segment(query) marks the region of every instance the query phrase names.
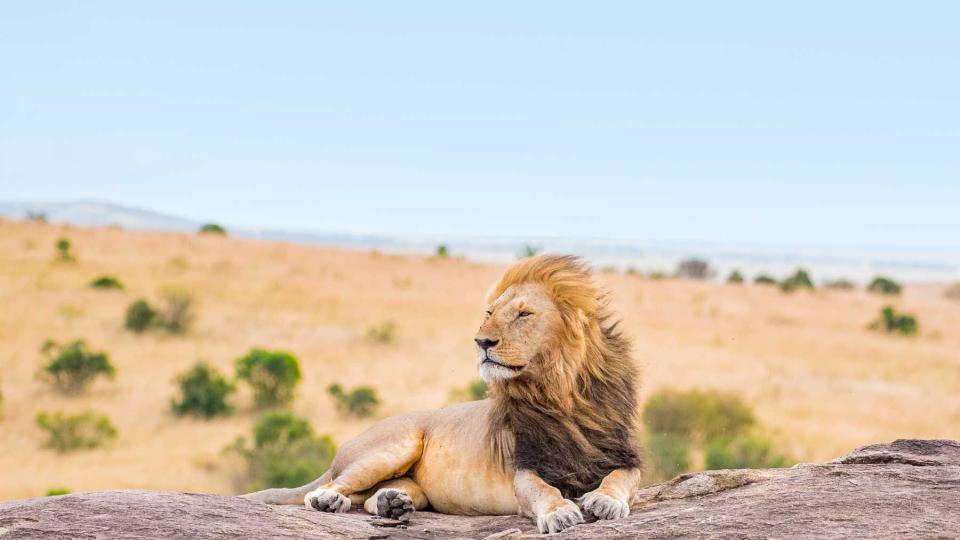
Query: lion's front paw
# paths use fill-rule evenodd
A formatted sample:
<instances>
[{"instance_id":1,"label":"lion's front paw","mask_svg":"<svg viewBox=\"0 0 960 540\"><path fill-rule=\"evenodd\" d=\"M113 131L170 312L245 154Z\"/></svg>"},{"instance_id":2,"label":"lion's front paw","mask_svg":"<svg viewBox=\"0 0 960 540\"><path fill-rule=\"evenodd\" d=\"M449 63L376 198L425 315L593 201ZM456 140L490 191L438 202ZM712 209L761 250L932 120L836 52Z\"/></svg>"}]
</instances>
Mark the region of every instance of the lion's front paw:
<instances>
[{"instance_id":1,"label":"lion's front paw","mask_svg":"<svg viewBox=\"0 0 960 540\"><path fill-rule=\"evenodd\" d=\"M569 500L564 500L563 504L550 512L537 516L537 525L540 532L552 534L556 533L585 521L579 509L575 503Z\"/></svg>"},{"instance_id":2,"label":"lion's front paw","mask_svg":"<svg viewBox=\"0 0 960 540\"><path fill-rule=\"evenodd\" d=\"M385 488L378 491L376 502L377 504L377 515L388 518L404 521L408 521L411 514L415 511L414 502L410 496L405 492L397 489Z\"/></svg>"},{"instance_id":3,"label":"lion's front paw","mask_svg":"<svg viewBox=\"0 0 960 540\"><path fill-rule=\"evenodd\" d=\"M629 515L630 508L628 503L605 494L598 491L593 491L586 494L579 499L581 508L598 519L608 520L624 518Z\"/></svg>"},{"instance_id":4,"label":"lion's front paw","mask_svg":"<svg viewBox=\"0 0 960 540\"><path fill-rule=\"evenodd\" d=\"M308 493L304 499L304 503L307 508L325 512L346 512L350 510L351 502L349 498L331 489L320 488Z\"/></svg>"}]
</instances>

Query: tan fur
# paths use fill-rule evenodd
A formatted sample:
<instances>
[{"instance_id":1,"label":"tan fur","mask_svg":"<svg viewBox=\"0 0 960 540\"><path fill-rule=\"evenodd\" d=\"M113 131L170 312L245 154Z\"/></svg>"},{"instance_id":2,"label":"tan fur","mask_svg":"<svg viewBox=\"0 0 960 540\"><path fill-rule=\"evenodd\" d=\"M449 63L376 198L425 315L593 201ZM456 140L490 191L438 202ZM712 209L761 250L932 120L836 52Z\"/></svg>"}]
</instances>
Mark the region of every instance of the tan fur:
<instances>
[{"instance_id":1,"label":"tan fur","mask_svg":"<svg viewBox=\"0 0 960 540\"><path fill-rule=\"evenodd\" d=\"M385 419L342 446L328 471L316 481L300 488L264 490L245 497L273 504L303 503L309 508L327 511L345 511L361 503L368 512L383 514L388 498L397 508L422 509L429 505L438 512L457 514L523 514L535 519L541 532L557 532L583 521L581 508L604 520L624 517L640 480L632 440L635 369L628 355L628 345L611 324L604 293L594 285L586 267L575 257L542 256L522 261L508 269L491 293L489 312L477 335L481 374L491 384L491 399ZM559 489L543 480L538 469L551 476L557 467L581 474L573 483L562 483ZM558 456L545 456L542 464L523 450L547 442ZM536 429L545 434L543 440L530 436L530 421L545 420ZM578 496L579 506L566 496Z\"/></svg>"}]
</instances>

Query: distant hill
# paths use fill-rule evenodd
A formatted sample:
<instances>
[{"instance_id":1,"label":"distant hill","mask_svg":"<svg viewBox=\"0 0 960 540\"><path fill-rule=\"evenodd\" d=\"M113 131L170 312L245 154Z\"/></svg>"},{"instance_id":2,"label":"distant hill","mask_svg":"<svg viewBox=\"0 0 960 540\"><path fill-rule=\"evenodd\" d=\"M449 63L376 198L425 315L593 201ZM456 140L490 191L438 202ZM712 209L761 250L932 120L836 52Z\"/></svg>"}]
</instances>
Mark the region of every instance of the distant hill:
<instances>
[{"instance_id":1,"label":"distant hill","mask_svg":"<svg viewBox=\"0 0 960 540\"><path fill-rule=\"evenodd\" d=\"M12 219L25 219L33 215L43 215L48 222L60 224L69 224L79 226L107 226L118 225L124 228L173 231L193 231L199 227L201 223L187 219L152 211L110 203L87 201L65 202L46 202L0 201L0 217Z\"/></svg>"}]
</instances>

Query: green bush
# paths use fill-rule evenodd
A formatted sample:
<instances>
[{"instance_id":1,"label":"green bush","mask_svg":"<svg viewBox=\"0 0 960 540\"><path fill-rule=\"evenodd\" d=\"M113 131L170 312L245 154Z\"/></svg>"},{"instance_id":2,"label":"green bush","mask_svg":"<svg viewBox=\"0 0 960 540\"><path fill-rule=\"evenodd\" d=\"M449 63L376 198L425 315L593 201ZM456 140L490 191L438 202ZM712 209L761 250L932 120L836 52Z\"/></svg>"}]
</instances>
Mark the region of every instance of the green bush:
<instances>
[{"instance_id":1,"label":"green bush","mask_svg":"<svg viewBox=\"0 0 960 540\"><path fill-rule=\"evenodd\" d=\"M919 328L917 320L915 316L909 314L897 313L892 306L886 306L881 311L880 317L870 325L870 329L899 334L905 336L911 336L915 335L919 332Z\"/></svg>"},{"instance_id":2,"label":"green bush","mask_svg":"<svg viewBox=\"0 0 960 540\"><path fill-rule=\"evenodd\" d=\"M718 469L763 468L779 468L787 466L788 460L785 456L775 453L770 442L762 438L746 435L742 435L732 439L719 438L711 441L706 445L705 456L705 465L708 470Z\"/></svg>"},{"instance_id":3,"label":"green bush","mask_svg":"<svg viewBox=\"0 0 960 540\"><path fill-rule=\"evenodd\" d=\"M158 322L161 327L172 334L183 334L187 332L194 318L193 307L193 297L191 293L183 289L171 288L163 292L164 300L166 305L164 310L159 315Z\"/></svg>"},{"instance_id":4,"label":"green bush","mask_svg":"<svg viewBox=\"0 0 960 540\"><path fill-rule=\"evenodd\" d=\"M743 275L736 269L732 271L727 280L727 283L734 284L742 284L745 280Z\"/></svg>"},{"instance_id":5,"label":"green bush","mask_svg":"<svg viewBox=\"0 0 960 540\"><path fill-rule=\"evenodd\" d=\"M792 292L801 289L814 290L814 285L807 271L803 269L798 269L793 275L785 279L780 285L781 290L785 292Z\"/></svg>"},{"instance_id":6,"label":"green bush","mask_svg":"<svg viewBox=\"0 0 960 540\"><path fill-rule=\"evenodd\" d=\"M157 318L157 312L145 299L138 299L130 304L127 309L125 319L125 327L133 332L140 333L145 331L151 327Z\"/></svg>"},{"instance_id":7,"label":"green bush","mask_svg":"<svg viewBox=\"0 0 960 540\"><path fill-rule=\"evenodd\" d=\"M889 295L898 295L902 292L902 287L898 282L886 277L881 276L877 277L868 285L867 290L875 293Z\"/></svg>"},{"instance_id":8,"label":"green bush","mask_svg":"<svg viewBox=\"0 0 960 540\"><path fill-rule=\"evenodd\" d=\"M247 382L253 389L256 406L260 409L286 405L293 399L296 386L302 378L299 364L295 356L289 353L281 351L271 351L260 349L253 349L246 355L236 360L236 378Z\"/></svg>"},{"instance_id":9,"label":"green bush","mask_svg":"<svg viewBox=\"0 0 960 540\"><path fill-rule=\"evenodd\" d=\"M66 495L72 493L70 489L59 487L49 488L47 491L45 496L55 496Z\"/></svg>"},{"instance_id":10,"label":"green bush","mask_svg":"<svg viewBox=\"0 0 960 540\"><path fill-rule=\"evenodd\" d=\"M365 417L372 415L380 402L375 389L368 386L363 386L357 387L347 393L339 384L335 383L328 386L328 393L334 398L337 410L344 416Z\"/></svg>"},{"instance_id":11,"label":"green bush","mask_svg":"<svg viewBox=\"0 0 960 540\"><path fill-rule=\"evenodd\" d=\"M519 255L519 258L526 258L533 257L539 254L542 248L535 246L529 244L524 246Z\"/></svg>"},{"instance_id":12,"label":"green bush","mask_svg":"<svg viewBox=\"0 0 960 540\"><path fill-rule=\"evenodd\" d=\"M435 253L436 257L441 258L449 258L449 251L447 245L442 244L437 246Z\"/></svg>"},{"instance_id":13,"label":"green bush","mask_svg":"<svg viewBox=\"0 0 960 540\"><path fill-rule=\"evenodd\" d=\"M113 378L115 374L115 368L110 362L107 353L90 351L83 340L77 340L64 344L59 344L48 339L41 348L41 352L47 357L48 361L42 371L43 377L51 381L57 389L68 394L77 394L81 392L98 376Z\"/></svg>"},{"instance_id":14,"label":"green bush","mask_svg":"<svg viewBox=\"0 0 960 540\"><path fill-rule=\"evenodd\" d=\"M86 412L78 414L67 414L59 412L42 412L36 416L36 424L48 433L48 440L44 445L60 452L67 452L73 450L95 448L116 437L117 430L106 416L98 416L91 412Z\"/></svg>"},{"instance_id":15,"label":"green bush","mask_svg":"<svg viewBox=\"0 0 960 540\"><path fill-rule=\"evenodd\" d=\"M397 336L397 328L395 323L391 319L372 326L367 329L367 338L374 343L383 344L390 343L396 340Z\"/></svg>"},{"instance_id":16,"label":"green bush","mask_svg":"<svg viewBox=\"0 0 960 540\"><path fill-rule=\"evenodd\" d=\"M839 290L851 290L856 288L854 283L848 280L844 279L838 279L836 280L831 280L823 282L823 287L828 289Z\"/></svg>"},{"instance_id":17,"label":"green bush","mask_svg":"<svg viewBox=\"0 0 960 540\"><path fill-rule=\"evenodd\" d=\"M687 471L690 466L689 458L690 448L690 441L686 437L672 433L652 433L646 439L645 445L647 460L647 479L656 482L665 481Z\"/></svg>"},{"instance_id":18,"label":"green bush","mask_svg":"<svg viewBox=\"0 0 960 540\"><path fill-rule=\"evenodd\" d=\"M115 277L107 275L102 275L93 280L90 284L90 287L100 289L114 289L123 290L124 288L121 282Z\"/></svg>"},{"instance_id":19,"label":"green bush","mask_svg":"<svg viewBox=\"0 0 960 540\"><path fill-rule=\"evenodd\" d=\"M70 240L64 237L61 237L56 241L55 246L57 254L56 259L62 262L73 262L76 260L72 250L72 245Z\"/></svg>"},{"instance_id":20,"label":"green bush","mask_svg":"<svg viewBox=\"0 0 960 540\"><path fill-rule=\"evenodd\" d=\"M764 274L760 274L754 278L754 283L761 285L777 285L778 281L772 277L768 275Z\"/></svg>"},{"instance_id":21,"label":"green bush","mask_svg":"<svg viewBox=\"0 0 960 540\"><path fill-rule=\"evenodd\" d=\"M698 438L705 441L721 436L732 437L744 432L755 424L755 419L749 406L734 394L711 391L693 390L689 391L661 390L650 397L642 412L642 417L649 433L671 433L690 438Z\"/></svg>"},{"instance_id":22,"label":"green bush","mask_svg":"<svg viewBox=\"0 0 960 540\"><path fill-rule=\"evenodd\" d=\"M481 379L475 379L466 386L462 388L454 388L450 393L451 401L475 401L485 399L489 389L487 383Z\"/></svg>"},{"instance_id":23,"label":"green bush","mask_svg":"<svg viewBox=\"0 0 960 540\"><path fill-rule=\"evenodd\" d=\"M207 234L226 235L227 231L221 226L217 224L213 223L208 223L201 226L198 232L203 234Z\"/></svg>"},{"instance_id":24,"label":"green bush","mask_svg":"<svg viewBox=\"0 0 960 540\"><path fill-rule=\"evenodd\" d=\"M329 436L316 436L308 423L286 412L273 412L262 415L254 428L253 445L249 448L242 437L226 449L238 453L246 461L246 471L244 481L247 490L257 490L269 487L294 487L306 484L318 477L327 469L336 453L336 446Z\"/></svg>"},{"instance_id":25,"label":"green bush","mask_svg":"<svg viewBox=\"0 0 960 540\"><path fill-rule=\"evenodd\" d=\"M191 415L207 418L211 418L218 415L227 415L232 412L232 408L227 401L228 396L235 391L235 386L214 368L204 363L199 363L177 377L177 382L180 388L180 399L171 399L171 408L176 416Z\"/></svg>"}]
</instances>

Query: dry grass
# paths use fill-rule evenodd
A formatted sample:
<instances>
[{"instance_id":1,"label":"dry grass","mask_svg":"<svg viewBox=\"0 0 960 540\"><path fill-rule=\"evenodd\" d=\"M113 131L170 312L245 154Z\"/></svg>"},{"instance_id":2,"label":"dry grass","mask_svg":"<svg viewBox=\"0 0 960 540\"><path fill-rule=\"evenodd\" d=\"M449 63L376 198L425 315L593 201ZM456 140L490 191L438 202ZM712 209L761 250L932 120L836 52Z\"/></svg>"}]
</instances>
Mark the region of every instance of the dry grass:
<instances>
[{"instance_id":1,"label":"dry grass","mask_svg":"<svg viewBox=\"0 0 960 540\"><path fill-rule=\"evenodd\" d=\"M231 470L221 462L221 448L252 426L251 395L240 392L236 416L207 422L175 418L168 412L176 374L201 359L231 373L233 360L255 346L288 350L300 358L305 375L294 410L340 442L364 429L371 421L341 420L325 390L330 383L376 386L384 404L383 415L447 404L451 388L463 386L475 376L471 338L482 315L482 297L502 268L446 259L411 257L287 244L252 242L214 236L131 232L114 229L75 229L27 222L0 222L0 384L4 397L0 427L0 499L40 496L51 486L66 486L76 491L112 488L145 488L231 493ZM838 291L784 295L772 287L734 286L605 274L644 371L644 396L661 387L711 387L738 391L752 404L779 444L802 460L826 460L858 445L901 437L960 437L960 305L942 298L943 286L909 285L897 305L919 316L921 337L906 340L864 330L888 298ZM98 381L83 397L61 397L35 378L44 339L85 338L92 348L108 350L117 370L116 381ZM119 429L119 438L104 448L61 456L40 447L44 436L33 424L36 413L43 410L92 410L109 415ZM163 288L184 287L197 298L197 321L188 336L135 335L122 329L124 309L137 296L157 300ZM386 320L396 321L396 341L379 345L367 338L367 329ZM77 263L54 262L54 243L60 235L72 239ZM124 292L89 289L91 278L106 273L117 276L127 287Z\"/></svg>"}]
</instances>

